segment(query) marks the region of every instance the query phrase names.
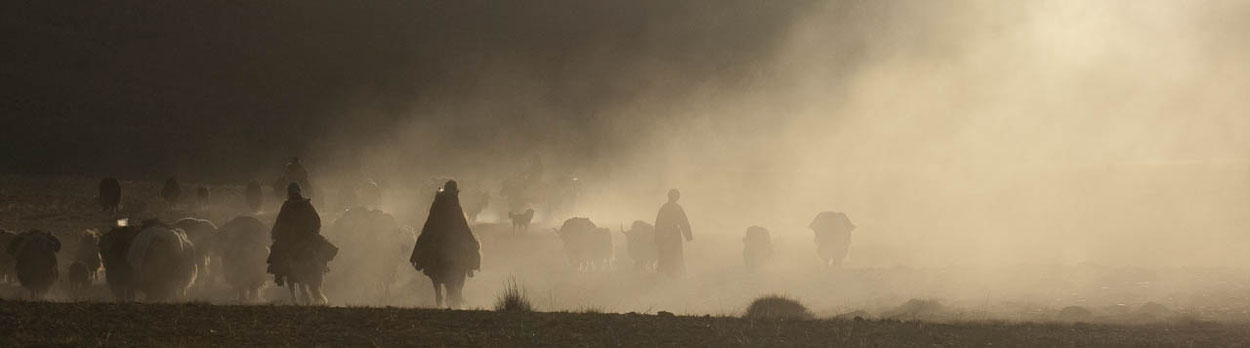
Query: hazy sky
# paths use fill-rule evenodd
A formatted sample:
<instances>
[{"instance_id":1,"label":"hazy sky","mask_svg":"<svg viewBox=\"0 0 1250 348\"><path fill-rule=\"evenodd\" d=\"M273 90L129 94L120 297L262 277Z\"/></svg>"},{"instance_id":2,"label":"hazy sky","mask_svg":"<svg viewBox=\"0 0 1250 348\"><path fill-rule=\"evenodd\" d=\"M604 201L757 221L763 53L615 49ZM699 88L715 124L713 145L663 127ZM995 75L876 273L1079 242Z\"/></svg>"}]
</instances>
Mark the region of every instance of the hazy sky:
<instances>
[{"instance_id":1,"label":"hazy sky","mask_svg":"<svg viewBox=\"0 0 1250 348\"><path fill-rule=\"evenodd\" d=\"M845 210L860 227L856 239L861 264L996 264L1004 262L1080 262L1241 265L1250 243L1242 228L1247 224L1248 111L1250 7L1239 1L678 1L602 2L553 0L533 2L242 2L195 5L140 2L99 4L32 2L5 4L1 15L11 53L4 56L5 91L0 166L4 171L159 178L174 174L201 181L236 182L273 174L283 158L294 153L308 158L314 173L330 176L346 172L415 183L431 176L469 177L488 184L509 176L537 154L554 173L583 176L593 196L578 209L605 220L630 220L653 213L668 187L682 187L695 225L733 235L756 223L799 235L816 211Z\"/></svg>"}]
</instances>

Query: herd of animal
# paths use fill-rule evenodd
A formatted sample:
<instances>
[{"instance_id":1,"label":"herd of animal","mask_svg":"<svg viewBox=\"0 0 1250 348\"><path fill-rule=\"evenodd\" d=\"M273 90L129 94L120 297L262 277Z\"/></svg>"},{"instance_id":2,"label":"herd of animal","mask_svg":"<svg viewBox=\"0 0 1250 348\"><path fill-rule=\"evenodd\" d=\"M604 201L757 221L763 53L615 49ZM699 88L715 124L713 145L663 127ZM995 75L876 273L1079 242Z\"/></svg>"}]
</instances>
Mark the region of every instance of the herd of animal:
<instances>
[{"instance_id":1,"label":"herd of animal","mask_svg":"<svg viewBox=\"0 0 1250 348\"><path fill-rule=\"evenodd\" d=\"M259 302L261 287L272 278L266 270L271 239L270 226L251 215L242 215L218 227L211 221L190 217L178 219L169 224L153 218L134 225L123 219L106 231L88 229L78 234L67 276L68 289L75 293L85 291L102 275L111 293L118 300L176 301L186 299L191 287L226 287L239 302ZM379 296L389 296L391 282L418 235L413 228L399 225L392 216L375 209L358 207L346 210L325 232L326 237L342 247L341 261L358 269L343 273L347 281L372 287ZM61 241L50 232L34 230L19 233L0 231L0 282L19 282L33 298L43 298L60 276L57 254L61 251ZM553 230L562 242L569 263L576 270L589 272L614 268L612 229L598 226L588 218L574 216ZM809 226L815 231L818 253L829 266L838 266L845 257L854 225L842 213L822 212ZM657 267L656 229L645 221L634 221L628 228L620 227L633 268L640 271L655 271ZM743 261L747 268L762 268L774 255L768 229L751 225L743 239ZM121 187L117 179L107 178L100 182L98 200L103 211L115 214L119 212ZM254 181L245 187L244 198L251 212L260 211L264 192ZM534 218L534 209L509 214L514 232L525 232ZM169 179L160 194L168 203L180 200L181 191L175 179ZM293 300L307 299L311 296L306 289L291 288ZM207 199L207 188L197 191L197 200Z\"/></svg>"}]
</instances>

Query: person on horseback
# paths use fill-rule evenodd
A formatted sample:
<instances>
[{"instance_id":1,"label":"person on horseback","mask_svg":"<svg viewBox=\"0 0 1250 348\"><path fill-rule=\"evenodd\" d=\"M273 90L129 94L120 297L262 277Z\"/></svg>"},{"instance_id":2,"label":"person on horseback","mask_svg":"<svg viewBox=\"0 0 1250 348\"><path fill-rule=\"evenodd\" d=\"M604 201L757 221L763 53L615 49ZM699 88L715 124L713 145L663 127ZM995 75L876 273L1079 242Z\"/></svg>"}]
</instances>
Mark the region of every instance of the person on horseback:
<instances>
[{"instance_id":1,"label":"person on horseback","mask_svg":"<svg viewBox=\"0 0 1250 348\"><path fill-rule=\"evenodd\" d=\"M435 289L435 301L438 306L443 306L443 290L446 289L448 307L459 308L462 302L461 292L466 277L472 277L474 272L480 269L480 245L469 226L459 201L457 183L452 179L436 194L427 219L416 242L409 261L417 271L421 271L431 279Z\"/></svg>"},{"instance_id":2,"label":"person on horseback","mask_svg":"<svg viewBox=\"0 0 1250 348\"><path fill-rule=\"evenodd\" d=\"M326 264L337 254L337 249L320 235L321 223L320 217L308 198L303 197L299 183L291 183L287 185L288 198L283 204L271 231L272 243L268 260L268 273L273 274L276 283L280 286L290 286L294 297L301 291L321 302L326 300L320 293L320 277L328 270Z\"/></svg>"}]
</instances>

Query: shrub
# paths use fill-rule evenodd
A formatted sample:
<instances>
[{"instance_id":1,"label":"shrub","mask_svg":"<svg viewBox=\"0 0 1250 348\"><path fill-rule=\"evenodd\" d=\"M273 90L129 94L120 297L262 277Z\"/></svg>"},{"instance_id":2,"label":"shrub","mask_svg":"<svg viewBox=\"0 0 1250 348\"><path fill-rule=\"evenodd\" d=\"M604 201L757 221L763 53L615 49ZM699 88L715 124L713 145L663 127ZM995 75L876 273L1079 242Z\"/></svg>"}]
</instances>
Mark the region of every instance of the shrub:
<instances>
[{"instance_id":1,"label":"shrub","mask_svg":"<svg viewBox=\"0 0 1250 348\"><path fill-rule=\"evenodd\" d=\"M533 307L524 290L520 288L514 278L510 278L505 284L504 292L498 298L494 307L495 310L501 312L533 312Z\"/></svg>"},{"instance_id":2,"label":"shrub","mask_svg":"<svg viewBox=\"0 0 1250 348\"><path fill-rule=\"evenodd\" d=\"M580 313L589 314L603 314L604 310L600 307L592 306L588 306L590 307L584 307L580 309Z\"/></svg>"},{"instance_id":3,"label":"shrub","mask_svg":"<svg viewBox=\"0 0 1250 348\"><path fill-rule=\"evenodd\" d=\"M812 315L810 311L798 301L781 295L766 295L755 300L750 304L745 313L744 318L751 319L782 320L800 320L811 319Z\"/></svg>"},{"instance_id":4,"label":"shrub","mask_svg":"<svg viewBox=\"0 0 1250 348\"><path fill-rule=\"evenodd\" d=\"M907 319L914 320L931 318L937 316L943 312L945 308L937 300L921 299L913 299L886 313L885 317L892 319Z\"/></svg>"}]
</instances>

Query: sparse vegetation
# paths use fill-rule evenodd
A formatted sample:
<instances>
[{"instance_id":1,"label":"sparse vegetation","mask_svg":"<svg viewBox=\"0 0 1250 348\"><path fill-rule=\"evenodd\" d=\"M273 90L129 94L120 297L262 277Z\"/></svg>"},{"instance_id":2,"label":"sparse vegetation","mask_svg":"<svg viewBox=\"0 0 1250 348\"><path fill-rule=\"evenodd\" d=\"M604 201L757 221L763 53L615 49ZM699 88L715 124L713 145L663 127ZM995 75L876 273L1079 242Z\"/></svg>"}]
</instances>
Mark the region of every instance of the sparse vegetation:
<instances>
[{"instance_id":1,"label":"sparse vegetation","mask_svg":"<svg viewBox=\"0 0 1250 348\"><path fill-rule=\"evenodd\" d=\"M606 312L601 307L591 306L587 306L589 307L584 307L579 310L580 313L587 314L602 314Z\"/></svg>"},{"instance_id":2,"label":"sparse vegetation","mask_svg":"<svg viewBox=\"0 0 1250 348\"><path fill-rule=\"evenodd\" d=\"M498 298L494 307L495 310L501 312L532 312L534 308L524 289L519 286L514 278L510 278L505 284L504 292Z\"/></svg>"},{"instance_id":3,"label":"sparse vegetation","mask_svg":"<svg viewBox=\"0 0 1250 348\"><path fill-rule=\"evenodd\" d=\"M898 307L885 313L884 317L891 319L900 319L913 320L932 319L944 312L945 308L942 304L935 300L927 299L911 299Z\"/></svg>"},{"instance_id":4,"label":"sparse vegetation","mask_svg":"<svg viewBox=\"0 0 1250 348\"><path fill-rule=\"evenodd\" d=\"M449 311L433 309L210 305L197 303L177 304L109 303L94 302L66 303L11 301L0 300L0 346L401 346L417 344L452 346L867 346L1085 346L1245 346L1250 343L1250 327L1245 324L1193 323L1160 323L1139 325L976 322L930 323L877 320L848 321L840 320L755 321L729 317L679 316L661 319L652 316L633 314L534 313L522 316L490 311Z\"/></svg>"},{"instance_id":5,"label":"sparse vegetation","mask_svg":"<svg viewBox=\"0 0 1250 348\"><path fill-rule=\"evenodd\" d=\"M813 316L809 310L798 301L782 295L778 295L774 294L761 297L753 301L747 309L744 318L751 319L778 320L802 320L811 319Z\"/></svg>"}]
</instances>

